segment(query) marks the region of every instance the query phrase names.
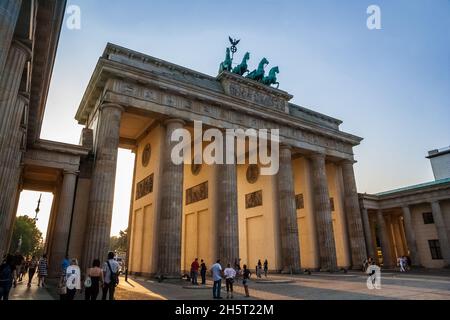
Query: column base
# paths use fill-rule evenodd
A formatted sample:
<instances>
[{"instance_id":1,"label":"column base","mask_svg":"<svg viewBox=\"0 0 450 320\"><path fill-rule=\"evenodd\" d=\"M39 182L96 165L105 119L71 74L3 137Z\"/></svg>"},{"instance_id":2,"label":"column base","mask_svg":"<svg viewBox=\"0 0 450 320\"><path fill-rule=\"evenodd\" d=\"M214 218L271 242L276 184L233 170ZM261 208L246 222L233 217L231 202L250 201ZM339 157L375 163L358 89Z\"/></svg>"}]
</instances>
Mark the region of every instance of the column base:
<instances>
[{"instance_id":1,"label":"column base","mask_svg":"<svg viewBox=\"0 0 450 320\"><path fill-rule=\"evenodd\" d=\"M280 273L283 274L303 274L303 270L299 269L294 269L287 267L286 267L282 269Z\"/></svg>"}]
</instances>

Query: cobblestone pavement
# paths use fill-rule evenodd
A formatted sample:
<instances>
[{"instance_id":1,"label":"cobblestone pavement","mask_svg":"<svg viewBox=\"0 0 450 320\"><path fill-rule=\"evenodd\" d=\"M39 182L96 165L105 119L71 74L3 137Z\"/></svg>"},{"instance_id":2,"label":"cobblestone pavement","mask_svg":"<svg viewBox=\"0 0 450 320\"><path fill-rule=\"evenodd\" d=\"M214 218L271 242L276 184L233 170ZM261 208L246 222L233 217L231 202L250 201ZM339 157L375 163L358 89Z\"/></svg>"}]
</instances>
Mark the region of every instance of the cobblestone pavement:
<instances>
[{"instance_id":1,"label":"cobblestone pavement","mask_svg":"<svg viewBox=\"0 0 450 320\"><path fill-rule=\"evenodd\" d=\"M382 273L381 290L369 290L366 285L367 276L360 272L338 273L334 274L322 273L314 273L310 275L269 275L268 280L259 281L252 279L249 284L251 298L244 297L244 290L241 283L235 283L234 300L289 300L293 299L308 300L343 300L356 299L360 300L397 299L441 300L450 300L450 270L446 271L421 271L402 274L391 271ZM192 286L188 281L165 281L160 283L156 281L129 277L127 282L122 278L116 292L116 300L212 300L212 281L208 280L206 285ZM28 289L25 281L10 291L10 300L49 300L58 298L55 287L56 281L48 281L48 288L38 288L36 282ZM226 300L226 290L223 282L222 287L222 297ZM76 300L84 299L82 294L77 294Z\"/></svg>"}]
</instances>

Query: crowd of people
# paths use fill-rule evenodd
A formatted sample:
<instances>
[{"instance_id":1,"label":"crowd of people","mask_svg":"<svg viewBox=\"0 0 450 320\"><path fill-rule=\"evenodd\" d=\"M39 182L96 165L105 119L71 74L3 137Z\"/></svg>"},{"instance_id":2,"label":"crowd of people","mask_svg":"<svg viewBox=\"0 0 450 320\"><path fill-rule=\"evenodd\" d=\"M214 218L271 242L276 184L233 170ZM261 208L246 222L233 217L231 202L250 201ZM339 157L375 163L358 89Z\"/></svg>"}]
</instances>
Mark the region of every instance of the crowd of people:
<instances>
[{"instance_id":1,"label":"crowd of people","mask_svg":"<svg viewBox=\"0 0 450 320\"><path fill-rule=\"evenodd\" d=\"M102 300L114 300L115 287L117 286L119 277L119 264L114 258L114 253L110 252L101 269L101 263L99 259L94 260L91 267L82 275L77 259L70 259L66 255L61 264L61 274L57 289L59 295L61 300L74 300L77 292L81 293L84 288L84 296L85 300L96 300L100 292L100 287L102 290ZM39 259L34 256L25 258L18 252L14 255L9 254L4 257L0 266L0 300L8 300L11 289L23 282L24 276L28 274L28 278L27 287L31 287L34 276L37 275L37 287L46 287L46 279L48 275L48 263L46 254L42 255ZM82 276L84 281L82 282Z\"/></svg>"},{"instance_id":2,"label":"crowd of people","mask_svg":"<svg viewBox=\"0 0 450 320\"><path fill-rule=\"evenodd\" d=\"M213 299L221 299L221 290L222 280L225 279L227 294L227 299L233 298L233 285L235 281L238 282L242 279L242 283L244 288L246 297L250 297L248 286L251 275L249 268L244 264L242 270L240 264L241 259L236 259L232 267L230 262L225 266L227 267L223 269L219 258L214 265L212 265L210 270L213 282ZM202 286L206 284L207 267L204 260L202 258L200 265L197 258L195 258L191 265L190 274L190 280L193 285L198 285L198 276L200 271L201 281ZM256 266L256 272L257 278L262 278L262 273L267 279L268 273L268 260L266 259L263 264L259 259Z\"/></svg>"}]
</instances>

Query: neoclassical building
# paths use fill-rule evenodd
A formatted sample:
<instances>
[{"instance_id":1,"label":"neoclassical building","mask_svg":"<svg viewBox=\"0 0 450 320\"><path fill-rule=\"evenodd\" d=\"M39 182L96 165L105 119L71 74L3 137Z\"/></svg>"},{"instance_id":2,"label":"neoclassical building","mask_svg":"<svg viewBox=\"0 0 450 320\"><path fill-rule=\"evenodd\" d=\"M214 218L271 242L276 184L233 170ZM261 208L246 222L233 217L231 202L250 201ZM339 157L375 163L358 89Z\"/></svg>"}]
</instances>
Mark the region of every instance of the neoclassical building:
<instances>
[{"instance_id":1,"label":"neoclassical building","mask_svg":"<svg viewBox=\"0 0 450 320\"><path fill-rule=\"evenodd\" d=\"M128 267L131 272L145 276L161 275L179 277L197 256L210 265L219 257L224 264L239 259L253 269L259 259L268 259L271 272L298 272L303 269L333 271L339 268L359 268L366 256L374 254L376 238L370 224L372 212L386 208L378 202L369 208L369 199L358 198L353 167L355 162L353 149L362 139L340 130L341 121L291 103L293 97L286 92L226 71L211 76L109 43L98 62L75 116L78 123L84 125L79 146L40 139L40 130L65 7L65 1L49 0L30 1L6 0L0 3L0 184L0 255L8 251L21 190L52 192L54 196L45 247L49 257L51 274L58 275L60 262L65 254L80 259L84 267L95 258L104 259L109 247L118 148L125 148L135 152L134 174L129 216L129 235ZM182 128L194 133L197 120L203 123L203 132L214 127L223 133L228 129L279 129L279 172L275 175L262 175L263 164L175 164L170 157L175 143L171 138L173 133ZM404 251L413 252L412 242L404 242ZM442 207L442 214L448 218L447 207ZM399 225L396 230L408 229Z\"/></svg>"}]
</instances>

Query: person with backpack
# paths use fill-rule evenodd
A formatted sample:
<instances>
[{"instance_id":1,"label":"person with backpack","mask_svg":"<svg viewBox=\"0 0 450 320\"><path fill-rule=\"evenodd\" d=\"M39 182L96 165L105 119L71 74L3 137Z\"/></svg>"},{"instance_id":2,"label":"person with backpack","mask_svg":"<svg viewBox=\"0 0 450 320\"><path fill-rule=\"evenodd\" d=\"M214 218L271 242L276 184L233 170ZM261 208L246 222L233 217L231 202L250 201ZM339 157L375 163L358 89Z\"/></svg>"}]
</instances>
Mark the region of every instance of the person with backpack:
<instances>
[{"instance_id":1,"label":"person with backpack","mask_svg":"<svg viewBox=\"0 0 450 320\"><path fill-rule=\"evenodd\" d=\"M119 284L119 269L120 267L118 262L114 258L114 253L109 251L107 261L104 263L103 268L104 282L102 290L102 300L106 300L107 295L109 292L109 300L114 300L115 287Z\"/></svg>"},{"instance_id":2,"label":"person with backpack","mask_svg":"<svg viewBox=\"0 0 450 320\"><path fill-rule=\"evenodd\" d=\"M206 277L207 267L203 259L201 261L201 273L202 285L205 285L206 283Z\"/></svg>"},{"instance_id":3,"label":"person with backpack","mask_svg":"<svg viewBox=\"0 0 450 320\"><path fill-rule=\"evenodd\" d=\"M0 266L0 300L9 300L9 293L13 284L13 270L12 265L14 264L13 257L14 256L8 255L7 255L2 262Z\"/></svg>"}]
</instances>

